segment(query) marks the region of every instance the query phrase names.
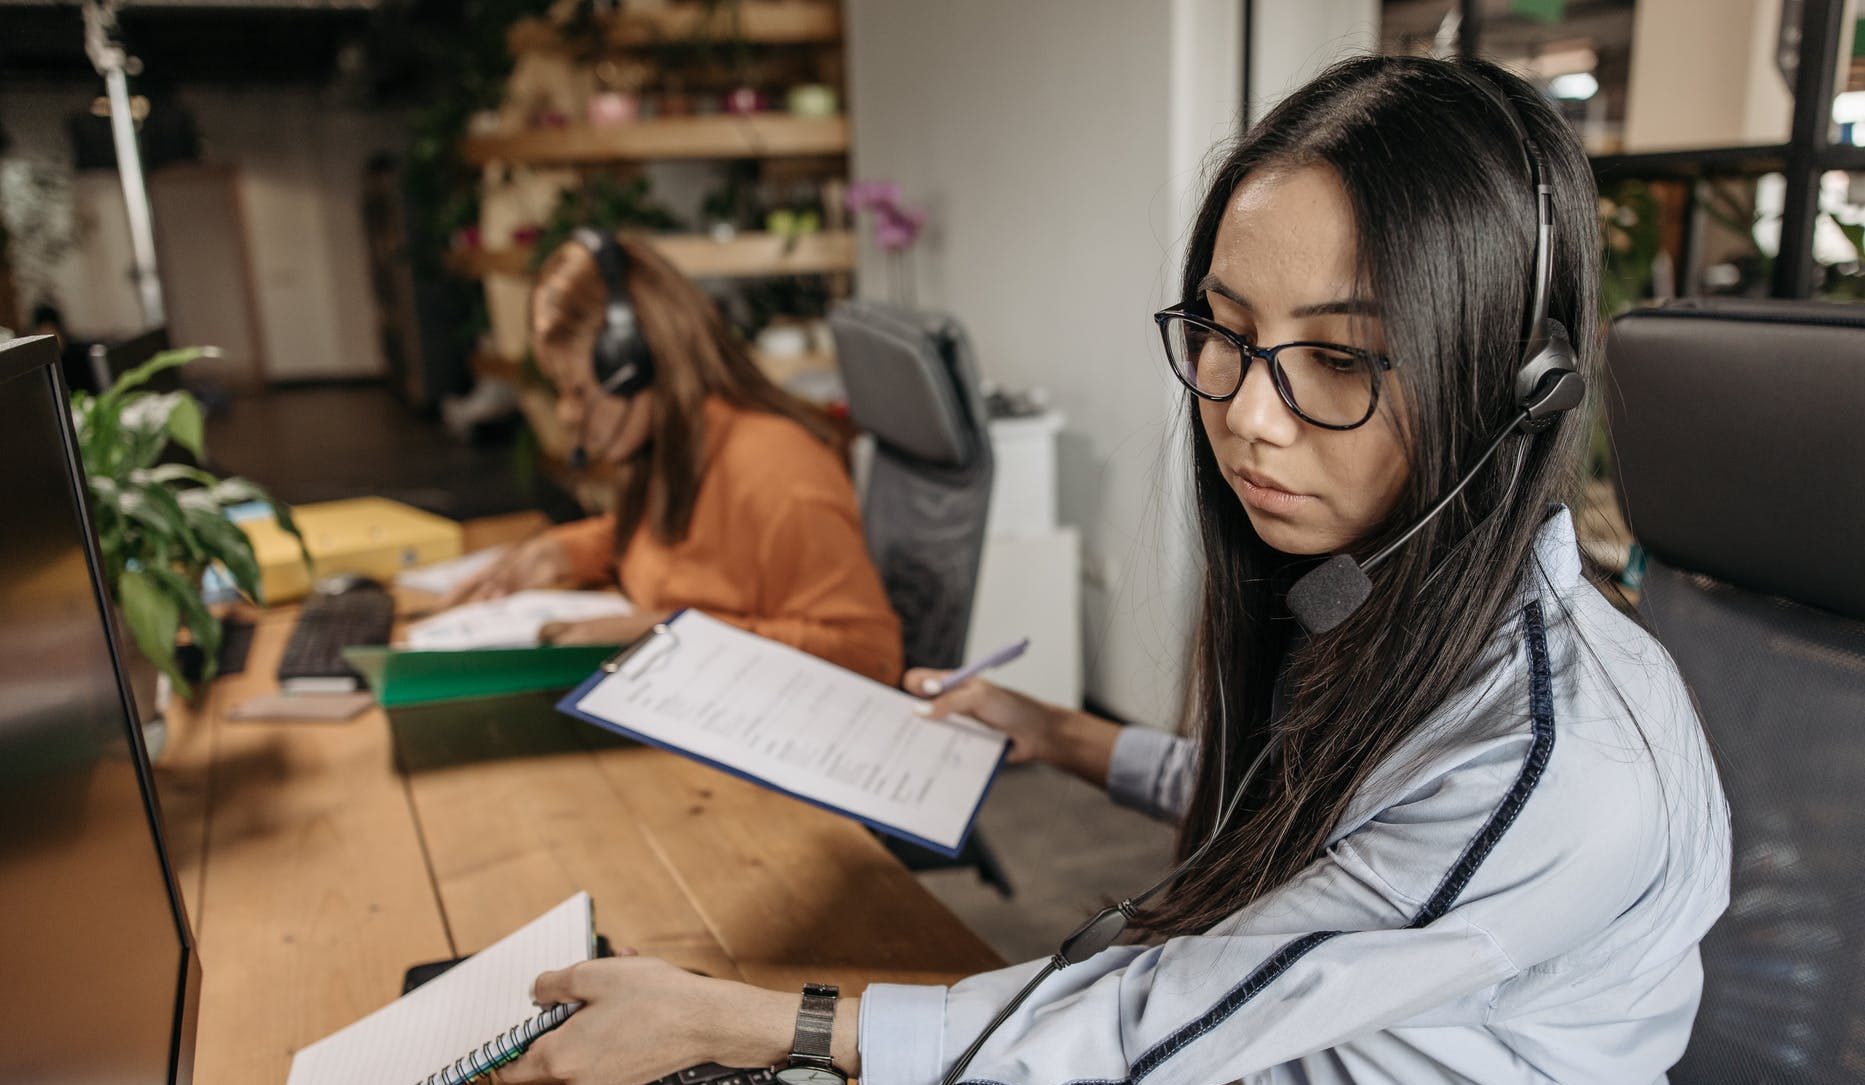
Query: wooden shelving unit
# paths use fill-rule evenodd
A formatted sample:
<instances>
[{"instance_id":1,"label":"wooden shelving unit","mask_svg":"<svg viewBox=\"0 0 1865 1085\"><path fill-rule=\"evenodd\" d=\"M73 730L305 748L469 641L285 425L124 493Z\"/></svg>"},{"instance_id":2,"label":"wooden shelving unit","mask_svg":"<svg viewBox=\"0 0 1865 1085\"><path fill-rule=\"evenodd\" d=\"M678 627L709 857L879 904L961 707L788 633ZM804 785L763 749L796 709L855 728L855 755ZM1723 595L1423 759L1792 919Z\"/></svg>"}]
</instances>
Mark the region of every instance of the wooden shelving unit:
<instances>
[{"instance_id":1,"label":"wooden shelving unit","mask_svg":"<svg viewBox=\"0 0 1865 1085\"><path fill-rule=\"evenodd\" d=\"M615 48L647 48L686 41L710 29L716 32L730 25L745 42L760 44L826 44L840 40L842 29L838 5L822 0L745 0L736 12L715 12L709 16L694 3L627 12L609 21L602 31L603 44ZM561 34L545 21L533 19L517 23L508 34L508 47L514 52L569 49Z\"/></svg>"},{"instance_id":2,"label":"wooden shelving unit","mask_svg":"<svg viewBox=\"0 0 1865 1085\"><path fill-rule=\"evenodd\" d=\"M522 91L510 99L499 123L513 126L523 118L575 118L577 123L555 127L511 128L465 139L460 155L470 165L518 168L486 171L482 193L506 185L510 191L543 175L570 186L605 175L640 176L652 162L757 161L754 173L775 206L792 205L798 187L848 181L850 126L845 116L810 117L781 112L684 114L687 108L715 109L724 95L748 85L781 102L788 88L818 84L845 95L841 0L670 0L652 7L634 3L598 24L561 27L540 19L519 21L505 35ZM828 229L793 238L751 230L721 242L706 233L652 235L651 242L683 275L700 280L754 280L796 275L826 277L831 296L846 296L859 249L837 206L821 216ZM517 384L522 407L539 439L544 462L565 472L548 392L509 355L522 352L516 299L530 276L536 253L529 244L457 252L448 260L452 273L483 280L493 324L486 348L471 362L477 374ZM588 88L627 88L649 117L602 126L586 124ZM834 367L833 357L814 354L764 358L753 351L754 360L778 382ZM731 215L741 227L763 218L756 205ZM689 171L667 171L669 176L690 177Z\"/></svg>"},{"instance_id":3,"label":"wooden shelving unit","mask_svg":"<svg viewBox=\"0 0 1865 1085\"><path fill-rule=\"evenodd\" d=\"M850 272L856 267L856 239L851 231L830 231L805 235L793 240L772 233L744 233L726 242L704 235L660 235L648 239L681 273L700 279L773 277L782 275ZM498 274L521 276L529 274L534 251L529 245L508 248L459 252L450 258L451 269L470 278Z\"/></svg>"},{"instance_id":4,"label":"wooden shelving unit","mask_svg":"<svg viewBox=\"0 0 1865 1085\"><path fill-rule=\"evenodd\" d=\"M462 154L473 165L501 162L535 165L577 165L627 161L825 156L846 154L850 144L846 117L813 118L772 113L764 114L654 118L606 127L577 126L537 129L467 139Z\"/></svg>"}]
</instances>

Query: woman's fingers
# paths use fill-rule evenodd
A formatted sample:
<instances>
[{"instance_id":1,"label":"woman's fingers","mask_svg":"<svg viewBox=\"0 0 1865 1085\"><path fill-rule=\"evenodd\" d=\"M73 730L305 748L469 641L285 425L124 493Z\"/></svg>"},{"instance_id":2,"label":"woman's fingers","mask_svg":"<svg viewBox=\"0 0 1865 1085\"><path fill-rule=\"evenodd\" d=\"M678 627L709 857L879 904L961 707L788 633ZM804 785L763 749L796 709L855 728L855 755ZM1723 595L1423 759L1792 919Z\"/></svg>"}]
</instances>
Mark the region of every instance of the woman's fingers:
<instances>
[{"instance_id":1,"label":"woman's fingers","mask_svg":"<svg viewBox=\"0 0 1865 1085\"><path fill-rule=\"evenodd\" d=\"M584 1001L577 992L580 988L573 979L576 965L568 968L541 973L534 981L532 992L533 1001L542 1006L547 1006L565 1002Z\"/></svg>"},{"instance_id":2,"label":"woman's fingers","mask_svg":"<svg viewBox=\"0 0 1865 1085\"><path fill-rule=\"evenodd\" d=\"M935 696L942 691L944 680L950 671L928 668L914 668L907 671L902 681L903 690L916 696Z\"/></svg>"},{"instance_id":3,"label":"woman's fingers","mask_svg":"<svg viewBox=\"0 0 1865 1085\"><path fill-rule=\"evenodd\" d=\"M447 609L461 604L493 598L510 593L507 583L511 578L511 568L508 558L477 574L456 588L442 600L441 609Z\"/></svg>"},{"instance_id":4,"label":"woman's fingers","mask_svg":"<svg viewBox=\"0 0 1865 1085\"><path fill-rule=\"evenodd\" d=\"M915 706L915 712L925 718L942 719L952 715L970 715L989 725L996 726L986 708L995 689L983 680L972 679Z\"/></svg>"}]
</instances>

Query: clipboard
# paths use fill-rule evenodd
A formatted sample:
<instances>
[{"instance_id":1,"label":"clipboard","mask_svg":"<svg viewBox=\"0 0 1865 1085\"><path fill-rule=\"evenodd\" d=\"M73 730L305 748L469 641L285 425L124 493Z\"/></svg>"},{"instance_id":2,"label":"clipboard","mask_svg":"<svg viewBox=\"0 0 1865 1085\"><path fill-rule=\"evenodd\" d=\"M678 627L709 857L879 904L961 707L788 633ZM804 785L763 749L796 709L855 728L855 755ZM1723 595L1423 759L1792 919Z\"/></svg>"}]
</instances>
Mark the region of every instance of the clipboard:
<instances>
[{"instance_id":1,"label":"clipboard","mask_svg":"<svg viewBox=\"0 0 1865 1085\"><path fill-rule=\"evenodd\" d=\"M557 704L558 711L599 728L675 754L952 858L960 854L974 829L977 815L1007 757L1008 740L974 722L924 720L909 713L915 698L794 649L741 630L697 612L680 611L641 640L616 652ZM911 774L899 758L873 761L873 770L897 792L909 782L923 785L935 807L926 815L956 829L937 840L878 814L892 804L887 798L858 795L866 809L830 799L829 794L855 791L847 782L818 781L817 786L797 786L811 774L780 763L775 771L758 772L748 765L757 752L694 730L691 744L673 740L670 730L699 724L658 717L652 726L592 710L591 700L617 701L655 679L674 684L673 691L697 690L699 698L729 687L703 685L718 676L696 670L673 677L668 661L683 650L682 632L703 633L708 647L735 643L768 670L760 678L784 680L787 689L801 682L817 683L809 689L838 697L838 704L871 704L875 714L867 720L877 735L906 736L906 742L946 742L949 748L964 748L963 770L943 779L932 773ZM801 720L801 713L781 717L774 708L769 716L757 715L778 731ZM733 749L730 757L708 755L699 740ZM656 710L643 710L642 715L668 716ZM720 700L731 698L730 692L716 692ZM896 719L896 711L908 714L909 720ZM733 719L745 716L741 705Z\"/></svg>"}]
</instances>

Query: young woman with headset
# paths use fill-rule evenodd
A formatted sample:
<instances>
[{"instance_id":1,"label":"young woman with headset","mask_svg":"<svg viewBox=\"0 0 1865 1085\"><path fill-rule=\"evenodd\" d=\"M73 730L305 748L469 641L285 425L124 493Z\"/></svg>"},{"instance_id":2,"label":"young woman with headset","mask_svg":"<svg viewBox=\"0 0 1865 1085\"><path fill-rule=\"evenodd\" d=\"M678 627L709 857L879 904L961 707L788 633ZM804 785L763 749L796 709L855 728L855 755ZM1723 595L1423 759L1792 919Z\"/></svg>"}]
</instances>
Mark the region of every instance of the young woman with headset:
<instances>
[{"instance_id":1,"label":"young woman with headset","mask_svg":"<svg viewBox=\"0 0 1865 1085\"><path fill-rule=\"evenodd\" d=\"M809 988L802 997L691 975L647 957L600 961L538 977L540 1001L582 1001L582 1009L501 1075L505 1084L637 1082L707 1058L733 1065L781 1064L780 1082L824 1082L857 1073L866 1085L1289 1082L1658 1082L1684 1049L1701 989L1697 942L1727 904L1730 846L1724 798L1691 702L1666 653L1585 579L1568 509L1587 422L1578 405L1599 353L1594 188L1586 159L1564 122L1527 83L1489 64L1375 56L1342 63L1284 101L1223 160L1189 237L1181 303L1156 315L1171 368L1186 388L1205 587L1192 662L1192 739L1115 725L973 681L938 697L935 711L967 713L1010 734L1015 758L1049 761L1106 787L1113 798L1180 823L1179 865L1159 883L1088 920L1053 956L942 987L872 985L856 1000Z\"/></svg>"},{"instance_id":2,"label":"young woman with headset","mask_svg":"<svg viewBox=\"0 0 1865 1085\"><path fill-rule=\"evenodd\" d=\"M556 390L558 418L577 440L574 458L617 478L616 511L558 527L519 546L455 593L450 603L490 598L532 586L618 584L638 609L633 616L545 628L547 641L624 644L677 610L690 606L889 684L898 681L903 653L899 625L867 553L840 435L821 412L780 390L757 369L708 297L643 243L583 230L544 260L531 299L533 356Z\"/></svg>"}]
</instances>

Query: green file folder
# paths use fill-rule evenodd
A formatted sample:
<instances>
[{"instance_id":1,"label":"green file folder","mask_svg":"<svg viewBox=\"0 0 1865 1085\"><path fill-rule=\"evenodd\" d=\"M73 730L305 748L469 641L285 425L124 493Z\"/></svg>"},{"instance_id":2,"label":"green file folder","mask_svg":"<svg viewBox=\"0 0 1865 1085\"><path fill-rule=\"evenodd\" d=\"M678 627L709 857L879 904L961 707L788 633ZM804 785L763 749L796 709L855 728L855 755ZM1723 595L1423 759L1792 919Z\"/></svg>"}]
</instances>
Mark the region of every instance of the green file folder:
<instances>
[{"instance_id":1,"label":"green file folder","mask_svg":"<svg viewBox=\"0 0 1865 1085\"><path fill-rule=\"evenodd\" d=\"M343 658L362 675L384 709L571 688L583 681L618 650L616 646L582 645L451 651L414 651L375 646L345 648Z\"/></svg>"}]
</instances>

